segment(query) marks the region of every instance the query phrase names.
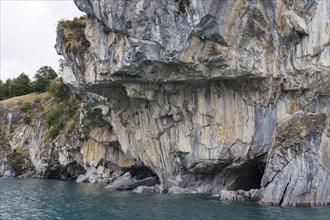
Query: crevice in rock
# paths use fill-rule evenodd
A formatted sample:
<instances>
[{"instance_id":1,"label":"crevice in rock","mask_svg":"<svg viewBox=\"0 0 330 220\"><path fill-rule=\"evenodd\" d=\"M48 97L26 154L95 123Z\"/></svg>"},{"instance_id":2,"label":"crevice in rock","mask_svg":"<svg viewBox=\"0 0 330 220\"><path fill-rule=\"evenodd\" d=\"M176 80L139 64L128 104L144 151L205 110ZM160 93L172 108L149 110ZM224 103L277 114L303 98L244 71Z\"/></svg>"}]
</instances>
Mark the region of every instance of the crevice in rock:
<instances>
[{"instance_id":1,"label":"crevice in rock","mask_svg":"<svg viewBox=\"0 0 330 220\"><path fill-rule=\"evenodd\" d=\"M282 197L279 203L279 205L282 205L286 195L286 192L290 182L289 181L286 185L284 190L283 193Z\"/></svg>"}]
</instances>

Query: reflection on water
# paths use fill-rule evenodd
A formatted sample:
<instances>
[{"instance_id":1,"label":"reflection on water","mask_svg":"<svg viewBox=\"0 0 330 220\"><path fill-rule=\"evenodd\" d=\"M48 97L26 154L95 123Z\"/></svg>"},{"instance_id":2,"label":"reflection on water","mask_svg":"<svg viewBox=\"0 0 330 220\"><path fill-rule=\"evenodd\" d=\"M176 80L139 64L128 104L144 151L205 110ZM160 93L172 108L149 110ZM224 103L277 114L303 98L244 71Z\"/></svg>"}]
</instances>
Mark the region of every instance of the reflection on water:
<instances>
[{"instance_id":1,"label":"reflection on water","mask_svg":"<svg viewBox=\"0 0 330 220\"><path fill-rule=\"evenodd\" d=\"M261 206L253 203L229 202L224 202L217 199L206 196L188 195L169 195L163 194L143 195L126 192L110 192L104 189L87 184L77 184L73 182L66 181L46 180L24 179L0 179L0 219L112 219L204 219L251 219L255 220L262 219L310 219L317 220L319 219L330 220L330 207L296 208L290 207L286 208L266 206Z\"/></svg>"}]
</instances>

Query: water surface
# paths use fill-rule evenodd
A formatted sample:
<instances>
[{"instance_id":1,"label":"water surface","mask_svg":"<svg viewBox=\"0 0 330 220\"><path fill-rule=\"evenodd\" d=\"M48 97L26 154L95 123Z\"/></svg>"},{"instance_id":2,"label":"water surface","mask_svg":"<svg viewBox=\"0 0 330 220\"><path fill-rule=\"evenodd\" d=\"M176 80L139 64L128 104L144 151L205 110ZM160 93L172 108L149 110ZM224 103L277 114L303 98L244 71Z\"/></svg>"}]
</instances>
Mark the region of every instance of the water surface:
<instances>
[{"instance_id":1,"label":"water surface","mask_svg":"<svg viewBox=\"0 0 330 220\"><path fill-rule=\"evenodd\" d=\"M225 202L218 199L207 196L189 195L170 195L164 194L144 195L127 192L110 192L104 189L88 184L79 184L69 181L28 179L0 179L0 219L90 219L94 220L109 219L132 219L136 220L157 219L187 219L191 220L198 219L221 219L225 220L236 219L249 219L253 220L266 219L287 219L330 220L330 207L292 208L293 207L286 208L266 206L261 206L253 203L243 202Z\"/></svg>"}]
</instances>

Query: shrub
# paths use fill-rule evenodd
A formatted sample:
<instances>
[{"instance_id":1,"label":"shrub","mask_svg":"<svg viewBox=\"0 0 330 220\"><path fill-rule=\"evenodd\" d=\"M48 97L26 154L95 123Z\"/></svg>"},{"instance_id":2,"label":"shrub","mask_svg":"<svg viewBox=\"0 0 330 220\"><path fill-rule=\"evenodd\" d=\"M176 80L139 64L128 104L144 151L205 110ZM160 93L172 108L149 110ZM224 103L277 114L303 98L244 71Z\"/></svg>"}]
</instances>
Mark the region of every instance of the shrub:
<instances>
[{"instance_id":1,"label":"shrub","mask_svg":"<svg viewBox=\"0 0 330 220\"><path fill-rule=\"evenodd\" d=\"M53 139L55 139L60 133L60 132L64 126L62 122L60 121L56 121L54 125L53 125L49 131L49 133L48 133L50 138Z\"/></svg>"},{"instance_id":2,"label":"shrub","mask_svg":"<svg viewBox=\"0 0 330 220\"><path fill-rule=\"evenodd\" d=\"M73 130L75 125L74 120L69 118L71 118L75 115L76 111L76 107L73 102L72 104L65 103L65 108L63 105L59 105L54 108L47 113L45 119L48 128L50 128L49 132L49 136L51 139L55 139L60 132L64 127L64 124L67 124L68 128L66 129L66 133L67 133Z\"/></svg>"},{"instance_id":3,"label":"shrub","mask_svg":"<svg viewBox=\"0 0 330 220\"><path fill-rule=\"evenodd\" d=\"M63 107L61 106L56 106L56 107L50 110L46 116L46 123L48 126L49 127L53 126L55 124L61 120L61 116L63 115Z\"/></svg>"},{"instance_id":4,"label":"shrub","mask_svg":"<svg viewBox=\"0 0 330 220\"><path fill-rule=\"evenodd\" d=\"M48 90L49 94L51 94L56 100L61 101L66 101L70 96L70 90L68 86L63 82L62 78L56 78L51 84Z\"/></svg>"},{"instance_id":5,"label":"shrub","mask_svg":"<svg viewBox=\"0 0 330 220\"><path fill-rule=\"evenodd\" d=\"M176 1L178 7L179 13L186 13L186 7L189 7L190 5L190 0L175 0L175 3Z\"/></svg>"},{"instance_id":6,"label":"shrub","mask_svg":"<svg viewBox=\"0 0 330 220\"><path fill-rule=\"evenodd\" d=\"M50 95L46 95L45 98L46 102L47 101L51 100L51 96Z\"/></svg>"},{"instance_id":7,"label":"shrub","mask_svg":"<svg viewBox=\"0 0 330 220\"><path fill-rule=\"evenodd\" d=\"M30 116L25 116L24 115L23 120L26 125L30 125L32 120Z\"/></svg>"},{"instance_id":8,"label":"shrub","mask_svg":"<svg viewBox=\"0 0 330 220\"><path fill-rule=\"evenodd\" d=\"M40 97L36 97L33 101L34 103L39 104L40 104L41 100L41 98Z\"/></svg>"},{"instance_id":9,"label":"shrub","mask_svg":"<svg viewBox=\"0 0 330 220\"><path fill-rule=\"evenodd\" d=\"M27 103L24 103L22 107L19 109L23 112L26 113L32 110L32 106L31 103L25 102Z\"/></svg>"},{"instance_id":10,"label":"shrub","mask_svg":"<svg viewBox=\"0 0 330 220\"><path fill-rule=\"evenodd\" d=\"M45 117L45 121L49 129L48 134L51 139L55 139L59 134L64 127L64 124L68 126L65 133L72 131L74 128L74 123L67 123L73 118L76 113L78 106L68 86L63 82L62 78L56 78L52 83L49 88L48 93L58 102L52 102L58 105L53 108L47 113Z\"/></svg>"},{"instance_id":11,"label":"shrub","mask_svg":"<svg viewBox=\"0 0 330 220\"><path fill-rule=\"evenodd\" d=\"M63 20L59 21L57 28L57 29L63 33L64 47L64 49L66 53L70 50L74 50L86 48L89 46L89 42L86 40L84 32L86 25L87 20L87 16L83 16L79 18L75 18L72 20Z\"/></svg>"}]
</instances>

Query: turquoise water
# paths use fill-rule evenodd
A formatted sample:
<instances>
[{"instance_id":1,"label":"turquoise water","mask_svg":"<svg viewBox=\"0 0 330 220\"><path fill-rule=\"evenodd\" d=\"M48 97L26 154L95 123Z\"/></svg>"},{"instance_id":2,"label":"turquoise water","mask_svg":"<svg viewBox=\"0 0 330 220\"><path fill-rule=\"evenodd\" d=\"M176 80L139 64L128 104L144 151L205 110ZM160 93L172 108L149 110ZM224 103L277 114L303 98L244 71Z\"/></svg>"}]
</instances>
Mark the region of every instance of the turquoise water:
<instances>
[{"instance_id":1,"label":"turquoise water","mask_svg":"<svg viewBox=\"0 0 330 220\"><path fill-rule=\"evenodd\" d=\"M136 220L157 219L204 219L222 219L226 220L233 219L249 219L253 220L264 219L308 219L317 220L319 219L330 220L330 207L302 208L287 208L264 206L251 203L231 202L224 202L214 198L206 196L176 195L159 194L151 195L144 195L125 192L110 192L104 189L87 184L78 184L68 181L27 179L0 179L0 219L90 219L94 220L109 219L132 219Z\"/></svg>"}]
</instances>

